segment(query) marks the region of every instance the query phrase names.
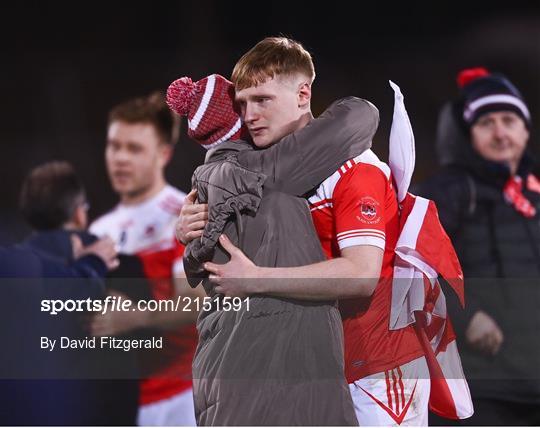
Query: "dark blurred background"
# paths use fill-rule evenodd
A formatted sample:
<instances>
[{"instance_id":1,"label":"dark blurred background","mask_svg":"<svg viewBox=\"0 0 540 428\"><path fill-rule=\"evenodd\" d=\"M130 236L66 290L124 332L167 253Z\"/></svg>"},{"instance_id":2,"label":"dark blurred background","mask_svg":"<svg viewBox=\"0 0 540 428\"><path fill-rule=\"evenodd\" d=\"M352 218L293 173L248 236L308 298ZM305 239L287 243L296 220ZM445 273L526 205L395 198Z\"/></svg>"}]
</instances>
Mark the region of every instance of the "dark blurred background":
<instances>
[{"instance_id":1,"label":"dark blurred background","mask_svg":"<svg viewBox=\"0 0 540 428\"><path fill-rule=\"evenodd\" d=\"M455 76L461 68L481 65L508 75L523 93L533 116L533 127L540 122L540 3L455 1L450 3L376 2L274 2L165 2L87 2L56 3L36 2L7 2L2 6L0 33L2 56L0 71L1 164L0 171L0 245L17 241L29 232L18 218L17 198L22 179L29 169L42 162L55 159L69 160L74 164L88 189L92 218L111 208L116 200L109 187L103 156L107 113L110 107L127 98L166 88L172 80L187 74L196 80L214 72L229 76L237 59L264 36L285 35L300 41L313 53L317 74L314 86L313 109L317 115L334 99L351 94L371 100L381 110L381 124L374 143L374 150L385 160L392 115L393 95L387 81L392 78L401 87L416 136L417 164L414 181L424 180L437 169L434 141L438 112L443 103L457 94ZM189 190L191 172L203 159L205 151L186 138L185 130L167 174L170 182L185 191ZM533 128L531 143L536 154L535 133Z\"/></svg>"}]
</instances>

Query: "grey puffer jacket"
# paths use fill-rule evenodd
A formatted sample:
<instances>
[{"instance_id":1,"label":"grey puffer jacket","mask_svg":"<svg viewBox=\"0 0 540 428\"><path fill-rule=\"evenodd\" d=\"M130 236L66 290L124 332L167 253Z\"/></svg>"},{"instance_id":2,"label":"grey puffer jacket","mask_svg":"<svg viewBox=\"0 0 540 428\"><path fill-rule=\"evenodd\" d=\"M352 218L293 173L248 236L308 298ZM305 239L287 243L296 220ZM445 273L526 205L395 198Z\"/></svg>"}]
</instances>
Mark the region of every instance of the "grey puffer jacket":
<instances>
[{"instance_id":1,"label":"grey puffer jacket","mask_svg":"<svg viewBox=\"0 0 540 428\"><path fill-rule=\"evenodd\" d=\"M197 421L199 425L358 425L343 370L343 336L341 318L334 302L312 302L263 296L253 297L237 311L218 310L220 295L216 296L211 282L205 279L204 286L208 294L215 297L212 309L201 313L198 321L199 343L193 363L194 391ZM198 191L199 201L209 205L209 220L201 239L192 241L186 249L184 260L185 271L193 285L205 276L200 264L209 260L224 264L230 257L215 243L223 232L257 265L271 267L301 266L323 261L325 257L315 231L307 203L303 196L338 169L343 163L368 149L378 125L378 111L370 102L352 97L334 102L321 116L269 148L257 151L250 143L240 141L224 143L207 154L206 162L195 171L192 184Z\"/></svg>"}]
</instances>

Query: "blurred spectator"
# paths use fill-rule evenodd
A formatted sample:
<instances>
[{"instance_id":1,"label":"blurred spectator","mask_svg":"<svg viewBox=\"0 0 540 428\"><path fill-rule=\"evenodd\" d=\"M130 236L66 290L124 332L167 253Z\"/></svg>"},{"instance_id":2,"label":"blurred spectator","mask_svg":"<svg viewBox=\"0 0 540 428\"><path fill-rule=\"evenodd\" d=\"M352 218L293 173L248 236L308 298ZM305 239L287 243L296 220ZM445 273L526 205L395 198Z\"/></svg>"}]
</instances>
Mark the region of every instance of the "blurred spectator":
<instances>
[{"instance_id":1,"label":"blurred spectator","mask_svg":"<svg viewBox=\"0 0 540 428\"><path fill-rule=\"evenodd\" d=\"M91 225L90 230L98 236L111 236L121 253L137 256L142 263L145 276L150 279L152 299L183 299L182 307L199 296L204 296L204 290L192 290L184 279L175 279L183 276L182 256L184 247L177 243L174 232L175 221L184 201L185 194L165 182L164 170L172 156L174 145L179 135L179 117L171 113L165 102L164 94L157 92L148 96L128 100L114 107L109 114L107 141L105 151L106 165L113 190L120 196L120 202L113 210L99 218ZM159 336L163 336L163 349L152 349L139 352L140 369L144 378L141 382L141 397L138 418L138 425L195 425L191 377L191 365L197 341L195 326L197 312L191 306L191 310L110 312L95 317L92 323L92 333L96 335L114 335L146 328L159 329Z\"/></svg>"},{"instance_id":2,"label":"blurred spectator","mask_svg":"<svg viewBox=\"0 0 540 428\"><path fill-rule=\"evenodd\" d=\"M540 274L540 182L531 174L532 158L527 149L531 124L529 111L522 95L508 79L499 74L493 74L482 68L463 70L459 75L460 97L443 108L440 116L437 145L444 169L420 187L419 194L435 200L442 222L454 244L463 267L467 290L465 310L461 310L455 301L449 300L448 305L461 345L462 359L471 390L475 407L475 415L461 423L473 425L540 425L540 379L538 365L540 358L538 331L540 324L538 281Z\"/></svg>"},{"instance_id":3,"label":"blurred spectator","mask_svg":"<svg viewBox=\"0 0 540 428\"><path fill-rule=\"evenodd\" d=\"M89 207L83 185L72 166L66 162L49 162L34 168L24 180L20 196L20 209L25 219L35 232L24 242L23 246L30 248L45 257L55 259L69 263L89 250L82 246L93 243L92 248L105 264L108 269L115 269L118 264L114 243L109 238L98 241L85 232L87 225L87 211ZM98 272L103 270L96 268Z\"/></svg>"},{"instance_id":4,"label":"blurred spectator","mask_svg":"<svg viewBox=\"0 0 540 428\"><path fill-rule=\"evenodd\" d=\"M109 269L115 268L118 263L113 242L109 238L98 240L85 232L87 204L83 185L68 162L50 162L34 168L25 179L20 196L20 209L34 232L26 241L15 247L6 250L0 270L2 278L37 278L29 281L4 280L3 295L8 306L1 312L5 316L13 318L8 331L3 343L11 343L10 362L1 367L11 367L14 380L2 382L2 396L6 387L12 390L6 402L12 416L2 415L2 420L14 424L77 425L134 424L137 390L132 387L131 418L127 412L109 412L106 394L122 392L121 404L126 402L126 388L118 389L119 384L91 378L98 376L104 361L102 353L85 350L75 351L58 349L54 352L40 347L40 337L49 337L58 341L62 336L80 340L88 334L78 312L53 315L40 312L41 299L100 299L104 294L103 278ZM7 340L10 336L18 337L19 341Z\"/></svg>"}]
</instances>

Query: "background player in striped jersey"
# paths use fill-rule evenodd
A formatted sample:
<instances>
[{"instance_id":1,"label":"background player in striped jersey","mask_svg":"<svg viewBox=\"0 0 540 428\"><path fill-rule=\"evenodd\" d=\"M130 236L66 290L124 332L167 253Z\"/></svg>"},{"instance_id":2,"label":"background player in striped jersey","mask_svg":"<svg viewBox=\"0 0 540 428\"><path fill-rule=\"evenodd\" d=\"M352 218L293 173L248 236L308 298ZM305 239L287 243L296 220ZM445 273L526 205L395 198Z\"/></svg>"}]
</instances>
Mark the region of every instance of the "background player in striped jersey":
<instances>
[{"instance_id":1,"label":"background player in striped jersey","mask_svg":"<svg viewBox=\"0 0 540 428\"><path fill-rule=\"evenodd\" d=\"M389 331L390 297L395 245L399 227L397 200L388 166L379 160L373 152L369 151L356 158L351 159L317 188L309 198L315 225L321 242L329 260L314 265L292 268L258 268L223 235L221 242L231 255L231 261L224 265L206 264L214 280L221 284L215 290L226 295L268 294L291 298L319 300L339 298L345 333L345 369L360 425L427 425L429 390L429 376L420 344L411 326L397 331ZM275 142L276 129L286 121L286 113L272 110L271 101L266 94L272 78L272 42L267 39L250 50L237 64L231 78L236 86L236 97L240 102L242 117L255 143L259 146L268 146ZM183 209L178 228L180 238L184 239L198 235L196 217L205 208L191 206ZM238 278L297 278L297 281L236 281ZM302 124L288 124L290 132L302 128ZM262 83L252 83L262 76Z\"/></svg>"},{"instance_id":2,"label":"background player in striped jersey","mask_svg":"<svg viewBox=\"0 0 540 428\"><path fill-rule=\"evenodd\" d=\"M90 227L91 232L99 236L108 235L115 241L120 253L134 255L140 260L145 275L150 281L152 298L165 299L181 296L197 297L201 291L191 289L185 281L176 278L183 276L181 258L183 247L176 242L174 235L174 223L183 203L185 194L165 182L164 170L170 159L179 133L179 118L173 115L167 107L164 94L155 93L148 96L129 100L113 108L110 113L105 155L108 173L113 188L120 198L120 202L113 210L99 218ZM191 363L197 340L194 322L198 313L193 310L173 312L130 311L126 312L111 311L95 317L92 324L92 332L96 335L116 335L142 328L157 328L164 337L164 349L140 354L141 373L146 378L141 381L141 396L138 420L139 425L195 425L191 384Z\"/></svg>"}]
</instances>

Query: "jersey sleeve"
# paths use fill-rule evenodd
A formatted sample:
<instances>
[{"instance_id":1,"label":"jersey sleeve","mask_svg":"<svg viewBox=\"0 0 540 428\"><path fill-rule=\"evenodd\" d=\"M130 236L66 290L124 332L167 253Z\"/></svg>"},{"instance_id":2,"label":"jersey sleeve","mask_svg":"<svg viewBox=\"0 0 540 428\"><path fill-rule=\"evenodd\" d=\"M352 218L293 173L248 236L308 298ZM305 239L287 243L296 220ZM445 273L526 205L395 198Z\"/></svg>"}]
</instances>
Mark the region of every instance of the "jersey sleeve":
<instances>
[{"instance_id":1,"label":"jersey sleeve","mask_svg":"<svg viewBox=\"0 0 540 428\"><path fill-rule=\"evenodd\" d=\"M349 247L361 245L368 245L375 246L384 250L386 241L385 226L385 203L387 192L388 180L383 172L375 166L367 164L356 164L341 177L335 188L333 196L333 203L337 241L340 250Z\"/></svg>"},{"instance_id":2,"label":"jersey sleeve","mask_svg":"<svg viewBox=\"0 0 540 428\"><path fill-rule=\"evenodd\" d=\"M92 234L100 238L102 238L105 234L104 222L102 218L99 218L90 224L88 231Z\"/></svg>"}]
</instances>

